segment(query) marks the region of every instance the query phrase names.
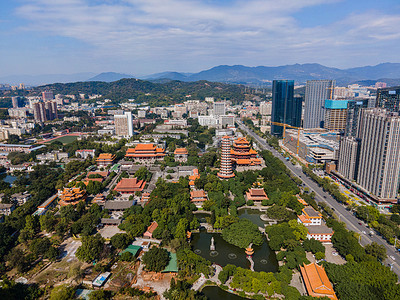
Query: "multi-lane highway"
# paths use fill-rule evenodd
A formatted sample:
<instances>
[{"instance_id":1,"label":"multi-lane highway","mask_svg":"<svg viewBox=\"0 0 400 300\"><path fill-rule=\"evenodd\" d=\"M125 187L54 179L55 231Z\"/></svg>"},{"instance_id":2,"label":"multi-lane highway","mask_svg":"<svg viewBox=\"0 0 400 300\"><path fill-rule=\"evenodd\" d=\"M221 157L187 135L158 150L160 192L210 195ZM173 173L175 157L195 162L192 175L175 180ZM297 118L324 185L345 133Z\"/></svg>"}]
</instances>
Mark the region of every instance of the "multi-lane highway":
<instances>
[{"instance_id":1,"label":"multi-lane highway","mask_svg":"<svg viewBox=\"0 0 400 300\"><path fill-rule=\"evenodd\" d=\"M324 201L333 209L335 213L340 219L340 221L344 222L349 230L359 233L361 237L359 242L364 246L373 242L384 245L387 250L388 258L384 261L385 265L391 265L393 271L400 277L400 256L398 252L393 246L388 244L386 241L376 234L369 236L370 229L361 221L354 216L351 212L346 210L344 206L331 197L329 193L323 191L323 189L316 183L304 174L299 166L294 166L291 162L286 160L278 151L268 145L265 140L256 134L246 126L242 122L238 121L239 127L246 132L256 140L261 148L271 151L274 156L280 159L293 174L302 180L303 184L316 193L315 201L319 202Z\"/></svg>"}]
</instances>

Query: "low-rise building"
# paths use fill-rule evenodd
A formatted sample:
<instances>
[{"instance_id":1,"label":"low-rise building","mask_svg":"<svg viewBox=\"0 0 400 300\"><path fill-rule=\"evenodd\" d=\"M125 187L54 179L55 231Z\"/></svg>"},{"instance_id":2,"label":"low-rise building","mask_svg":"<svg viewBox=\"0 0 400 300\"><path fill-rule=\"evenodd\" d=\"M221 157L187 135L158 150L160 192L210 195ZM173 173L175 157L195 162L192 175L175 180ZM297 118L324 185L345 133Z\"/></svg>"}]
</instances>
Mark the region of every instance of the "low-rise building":
<instances>
[{"instance_id":1,"label":"low-rise building","mask_svg":"<svg viewBox=\"0 0 400 300\"><path fill-rule=\"evenodd\" d=\"M25 204L31 197L31 194L27 193L29 192L25 192L23 193L17 193L12 195L11 197L11 201L12 201L20 206L21 205Z\"/></svg>"},{"instance_id":2,"label":"low-rise building","mask_svg":"<svg viewBox=\"0 0 400 300\"><path fill-rule=\"evenodd\" d=\"M308 226L307 229L308 231L307 235L307 239L314 239L319 241L323 243L330 243L333 235L333 230L325 225L320 225L318 226Z\"/></svg>"},{"instance_id":3,"label":"low-rise building","mask_svg":"<svg viewBox=\"0 0 400 300\"><path fill-rule=\"evenodd\" d=\"M199 172L197 168L192 170L192 175L189 176L189 186L192 188L196 187L195 186L195 180L200 178Z\"/></svg>"},{"instance_id":4,"label":"low-rise building","mask_svg":"<svg viewBox=\"0 0 400 300\"><path fill-rule=\"evenodd\" d=\"M98 194L93 198L92 203L95 203L101 206L104 206L106 201L106 199L104 195L102 194Z\"/></svg>"},{"instance_id":5,"label":"low-rise building","mask_svg":"<svg viewBox=\"0 0 400 300\"><path fill-rule=\"evenodd\" d=\"M97 166L103 166L103 167L107 166L112 165L115 159L115 155L108 153L101 153L96 160L97 164Z\"/></svg>"},{"instance_id":6,"label":"low-rise building","mask_svg":"<svg viewBox=\"0 0 400 300\"><path fill-rule=\"evenodd\" d=\"M86 185L91 181L103 182L103 181L108 175L108 171L98 171L94 172L88 172L86 177L83 181Z\"/></svg>"},{"instance_id":7,"label":"low-rise building","mask_svg":"<svg viewBox=\"0 0 400 300\"><path fill-rule=\"evenodd\" d=\"M75 156L80 157L84 159L87 159L89 156L89 154L91 158L94 158L95 156L95 149L81 149L83 150L78 150L75 152Z\"/></svg>"},{"instance_id":8,"label":"low-rise building","mask_svg":"<svg viewBox=\"0 0 400 300\"><path fill-rule=\"evenodd\" d=\"M328 277L323 267L315 263L311 263L307 265L300 266L300 270L308 295L314 297L326 297L337 300L337 298L332 285L328 278Z\"/></svg>"},{"instance_id":9,"label":"low-rise building","mask_svg":"<svg viewBox=\"0 0 400 300\"><path fill-rule=\"evenodd\" d=\"M121 212L133 206L134 202L134 200L129 200L125 201L106 201L104 208L112 212Z\"/></svg>"},{"instance_id":10,"label":"low-rise building","mask_svg":"<svg viewBox=\"0 0 400 300\"><path fill-rule=\"evenodd\" d=\"M322 215L312 207L310 206L308 206L302 209L302 215L298 216L298 222L299 222L306 226L321 225L322 223Z\"/></svg>"},{"instance_id":11,"label":"low-rise building","mask_svg":"<svg viewBox=\"0 0 400 300\"><path fill-rule=\"evenodd\" d=\"M247 201L253 201L254 203L261 204L263 200L267 200L269 199L263 188L250 188L249 191L246 192L246 195Z\"/></svg>"},{"instance_id":12,"label":"low-rise building","mask_svg":"<svg viewBox=\"0 0 400 300\"><path fill-rule=\"evenodd\" d=\"M10 204L0 203L0 214L3 215L9 216L15 208L15 205L14 204Z\"/></svg>"},{"instance_id":13,"label":"low-rise building","mask_svg":"<svg viewBox=\"0 0 400 300\"><path fill-rule=\"evenodd\" d=\"M186 162L188 157L188 152L186 148L176 148L174 152L174 155L175 161L184 162Z\"/></svg>"},{"instance_id":14,"label":"low-rise building","mask_svg":"<svg viewBox=\"0 0 400 300\"><path fill-rule=\"evenodd\" d=\"M154 230L158 227L158 223L155 221L153 221L151 225L148 227L146 231L143 235L144 238L153 238L152 233L153 235Z\"/></svg>"},{"instance_id":15,"label":"low-rise building","mask_svg":"<svg viewBox=\"0 0 400 300\"><path fill-rule=\"evenodd\" d=\"M142 180L138 180L137 178L123 178L119 181L114 189L116 191L122 194L134 194L134 193L139 191L139 192L143 191L144 187L145 187L146 181Z\"/></svg>"},{"instance_id":16,"label":"low-rise building","mask_svg":"<svg viewBox=\"0 0 400 300\"><path fill-rule=\"evenodd\" d=\"M154 163L155 161L164 159L165 155L166 155L165 151L166 150L162 148L158 148L153 144L138 144L135 148L131 148L127 149L125 157L131 159L135 162L144 163Z\"/></svg>"},{"instance_id":17,"label":"low-rise building","mask_svg":"<svg viewBox=\"0 0 400 300\"><path fill-rule=\"evenodd\" d=\"M81 201L85 201L87 197L86 191L81 189L81 188L74 187L72 188L64 188L63 190L59 190L58 196L59 198L59 204L62 206L66 206L70 204L75 205Z\"/></svg>"},{"instance_id":18,"label":"low-rise building","mask_svg":"<svg viewBox=\"0 0 400 300\"><path fill-rule=\"evenodd\" d=\"M207 201L207 193L203 190L194 190L190 192L190 198L192 203L196 205L196 207L201 208L205 201Z\"/></svg>"}]
</instances>

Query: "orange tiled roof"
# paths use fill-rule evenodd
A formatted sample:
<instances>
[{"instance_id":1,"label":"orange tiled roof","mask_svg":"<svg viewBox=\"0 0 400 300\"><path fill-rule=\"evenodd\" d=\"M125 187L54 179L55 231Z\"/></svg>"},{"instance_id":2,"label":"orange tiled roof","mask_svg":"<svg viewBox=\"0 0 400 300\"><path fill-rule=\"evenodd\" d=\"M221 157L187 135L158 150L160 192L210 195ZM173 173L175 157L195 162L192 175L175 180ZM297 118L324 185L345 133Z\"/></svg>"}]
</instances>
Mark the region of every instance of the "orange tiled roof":
<instances>
[{"instance_id":1,"label":"orange tiled roof","mask_svg":"<svg viewBox=\"0 0 400 300\"><path fill-rule=\"evenodd\" d=\"M325 296L333 299L337 299L336 295L325 271L323 267L318 265L314 263L310 263L312 264L300 266L300 270L309 295L315 297L321 297Z\"/></svg>"},{"instance_id":2,"label":"orange tiled roof","mask_svg":"<svg viewBox=\"0 0 400 300\"><path fill-rule=\"evenodd\" d=\"M115 155L108 153L102 153L98 156L97 160L114 160L115 156Z\"/></svg>"},{"instance_id":3,"label":"orange tiled roof","mask_svg":"<svg viewBox=\"0 0 400 300\"><path fill-rule=\"evenodd\" d=\"M207 197L207 196L204 190L195 190L190 192L191 196L191 198L202 198Z\"/></svg>"},{"instance_id":4,"label":"orange tiled roof","mask_svg":"<svg viewBox=\"0 0 400 300\"><path fill-rule=\"evenodd\" d=\"M188 152L186 148L176 148L174 152L175 155L179 154L183 155L181 154L188 154Z\"/></svg>"},{"instance_id":5,"label":"orange tiled roof","mask_svg":"<svg viewBox=\"0 0 400 300\"><path fill-rule=\"evenodd\" d=\"M139 150L155 150L156 148L154 144L139 144L134 148L137 152Z\"/></svg>"},{"instance_id":6,"label":"orange tiled roof","mask_svg":"<svg viewBox=\"0 0 400 300\"><path fill-rule=\"evenodd\" d=\"M139 180L136 178L122 178L121 180L114 189L115 190L121 192L125 192L142 191L146 183L144 180Z\"/></svg>"},{"instance_id":7,"label":"orange tiled roof","mask_svg":"<svg viewBox=\"0 0 400 300\"><path fill-rule=\"evenodd\" d=\"M234 143L239 144L249 144L249 143L245 137L241 137L237 139L234 141Z\"/></svg>"},{"instance_id":8,"label":"orange tiled roof","mask_svg":"<svg viewBox=\"0 0 400 300\"><path fill-rule=\"evenodd\" d=\"M307 224L312 222L304 215L299 215L298 217L303 224Z\"/></svg>"},{"instance_id":9,"label":"orange tiled roof","mask_svg":"<svg viewBox=\"0 0 400 300\"><path fill-rule=\"evenodd\" d=\"M151 235L158 226L158 223L155 221L147 228L147 232L151 233Z\"/></svg>"},{"instance_id":10,"label":"orange tiled roof","mask_svg":"<svg viewBox=\"0 0 400 300\"><path fill-rule=\"evenodd\" d=\"M263 196L267 197L267 196L263 188L253 188L249 189L249 191L250 195L255 196Z\"/></svg>"}]
</instances>

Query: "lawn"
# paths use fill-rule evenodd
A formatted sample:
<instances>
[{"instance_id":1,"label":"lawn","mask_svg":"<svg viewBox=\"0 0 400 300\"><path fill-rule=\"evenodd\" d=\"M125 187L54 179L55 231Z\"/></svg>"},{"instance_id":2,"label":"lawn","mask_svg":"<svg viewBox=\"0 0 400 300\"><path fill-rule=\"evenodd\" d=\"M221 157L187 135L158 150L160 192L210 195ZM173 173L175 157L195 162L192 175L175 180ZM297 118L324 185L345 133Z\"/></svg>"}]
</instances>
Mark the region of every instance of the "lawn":
<instances>
[{"instance_id":1,"label":"lawn","mask_svg":"<svg viewBox=\"0 0 400 300\"><path fill-rule=\"evenodd\" d=\"M76 139L77 141L78 136L64 136L60 137L56 139L54 139L50 141L46 142L46 144L51 144L53 142L58 141L64 144L67 144L75 141Z\"/></svg>"}]
</instances>

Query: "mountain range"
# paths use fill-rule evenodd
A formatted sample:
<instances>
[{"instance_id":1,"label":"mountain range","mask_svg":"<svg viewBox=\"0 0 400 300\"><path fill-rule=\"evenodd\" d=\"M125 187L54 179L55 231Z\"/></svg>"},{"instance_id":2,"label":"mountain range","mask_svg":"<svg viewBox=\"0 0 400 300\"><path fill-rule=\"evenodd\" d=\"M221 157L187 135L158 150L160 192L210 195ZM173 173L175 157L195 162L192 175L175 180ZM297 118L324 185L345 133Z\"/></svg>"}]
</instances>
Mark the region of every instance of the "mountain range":
<instances>
[{"instance_id":1,"label":"mountain range","mask_svg":"<svg viewBox=\"0 0 400 300\"><path fill-rule=\"evenodd\" d=\"M65 75L61 74L30 76L9 76L0 78L0 83L5 83L16 84L23 81L26 85L35 85L59 82L61 83L79 81L93 81L112 82L124 78L137 78L157 82L164 82L170 80L176 80L190 82L201 80L205 80L214 82L233 83L256 85L270 85L273 79L289 79L294 80L299 84L304 83L308 80L319 79L335 79L338 85L345 85L353 83L366 83L373 84L378 81L382 81L386 82L390 85L400 84L400 63L384 63L373 66L368 66L345 69L334 68L315 63L309 63L307 64L298 64L270 67L265 66L251 67L240 65L232 65L234 66L223 65L217 66L210 69L195 73L166 72L153 74L145 76L137 76L112 72L103 73L96 75L93 73L82 73Z\"/></svg>"}]
</instances>

